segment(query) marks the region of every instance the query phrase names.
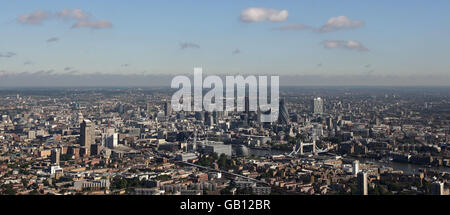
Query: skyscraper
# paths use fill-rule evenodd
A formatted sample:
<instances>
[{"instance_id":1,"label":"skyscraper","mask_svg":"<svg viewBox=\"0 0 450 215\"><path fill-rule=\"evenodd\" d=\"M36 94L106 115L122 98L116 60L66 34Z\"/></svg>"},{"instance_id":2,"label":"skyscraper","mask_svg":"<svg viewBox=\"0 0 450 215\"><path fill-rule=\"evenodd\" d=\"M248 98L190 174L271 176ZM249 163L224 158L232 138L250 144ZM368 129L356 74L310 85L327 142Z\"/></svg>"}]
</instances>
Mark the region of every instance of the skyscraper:
<instances>
[{"instance_id":1,"label":"skyscraper","mask_svg":"<svg viewBox=\"0 0 450 215\"><path fill-rule=\"evenodd\" d=\"M356 160L354 161L353 162L353 169L352 169L354 177L355 175L356 177L359 171L359 162L360 161Z\"/></svg>"},{"instance_id":2,"label":"skyscraper","mask_svg":"<svg viewBox=\"0 0 450 215\"><path fill-rule=\"evenodd\" d=\"M245 102L244 107L245 105L245 110L244 110L246 114L249 114L250 112L250 103L249 98L247 95L245 98Z\"/></svg>"},{"instance_id":3,"label":"skyscraper","mask_svg":"<svg viewBox=\"0 0 450 215\"><path fill-rule=\"evenodd\" d=\"M204 116L205 118L205 124L208 126L212 126L214 125L214 121L213 114L209 113L211 112L206 111Z\"/></svg>"},{"instance_id":4,"label":"skyscraper","mask_svg":"<svg viewBox=\"0 0 450 215\"><path fill-rule=\"evenodd\" d=\"M432 183L431 192L432 190L432 195L444 195L444 183L437 181Z\"/></svg>"},{"instance_id":5,"label":"skyscraper","mask_svg":"<svg viewBox=\"0 0 450 215\"><path fill-rule=\"evenodd\" d=\"M323 99L319 97L318 98L314 98L313 105L313 113L316 114L323 114L324 110L323 109Z\"/></svg>"},{"instance_id":6,"label":"skyscraper","mask_svg":"<svg viewBox=\"0 0 450 215\"><path fill-rule=\"evenodd\" d=\"M358 193L360 195L368 195L368 182L367 173L365 172L361 172L357 173Z\"/></svg>"},{"instance_id":7,"label":"skyscraper","mask_svg":"<svg viewBox=\"0 0 450 215\"><path fill-rule=\"evenodd\" d=\"M107 135L106 142L106 147L112 149L116 148L118 144L118 133L113 133L108 136Z\"/></svg>"},{"instance_id":8,"label":"skyscraper","mask_svg":"<svg viewBox=\"0 0 450 215\"><path fill-rule=\"evenodd\" d=\"M280 99L279 106L279 115L278 120L279 124L288 124L289 122L289 114L286 106L285 101L284 99Z\"/></svg>"},{"instance_id":9,"label":"skyscraper","mask_svg":"<svg viewBox=\"0 0 450 215\"><path fill-rule=\"evenodd\" d=\"M147 102L146 107L146 112L149 117L151 114L151 103L149 102Z\"/></svg>"},{"instance_id":10,"label":"skyscraper","mask_svg":"<svg viewBox=\"0 0 450 215\"><path fill-rule=\"evenodd\" d=\"M172 110L171 105L169 101L166 101L164 104L164 112L165 116L170 116L172 114Z\"/></svg>"},{"instance_id":11,"label":"skyscraper","mask_svg":"<svg viewBox=\"0 0 450 215\"><path fill-rule=\"evenodd\" d=\"M80 126L80 145L86 147L86 149L90 149L90 146L95 143L95 133L92 122L89 120L83 120L83 121Z\"/></svg>"},{"instance_id":12,"label":"skyscraper","mask_svg":"<svg viewBox=\"0 0 450 215\"><path fill-rule=\"evenodd\" d=\"M195 119L200 121L204 121L205 120L205 116L204 112L200 111L199 112L195 112Z\"/></svg>"},{"instance_id":13,"label":"skyscraper","mask_svg":"<svg viewBox=\"0 0 450 215\"><path fill-rule=\"evenodd\" d=\"M54 164L59 165L60 161L60 150L58 149L53 149L51 152L51 163Z\"/></svg>"}]
</instances>

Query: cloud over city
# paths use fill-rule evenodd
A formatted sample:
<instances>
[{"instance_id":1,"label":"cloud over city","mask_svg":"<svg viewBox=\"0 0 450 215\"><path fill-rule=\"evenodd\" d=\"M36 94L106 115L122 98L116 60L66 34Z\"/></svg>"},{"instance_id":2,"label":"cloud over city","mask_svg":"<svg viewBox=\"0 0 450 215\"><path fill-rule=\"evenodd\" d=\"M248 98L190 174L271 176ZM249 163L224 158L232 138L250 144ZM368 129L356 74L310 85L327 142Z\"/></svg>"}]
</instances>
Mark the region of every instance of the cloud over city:
<instances>
[{"instance_id":1,"label":"cloud over city","mask_svg":"<svg viewBox=\"0 0 450 215\"><path fill-rule=\"evenodd\" d=\"M369 49L367 48L359 42L351 40L347 41L341 40L324 40L326 41L322 41L321 45L322 44L324 48L329 49L344 49L360 51L369 51Z\"/></svg>"},{"instance_id":2,"label":"cloud over city","mask_svg":"<svg viewBox=\"0 0 450 215\"><path fill-rule=\"evenodd\" d=\"M26 25L41 25L46 21L54 19L55 20L69 21L73 22L72 28L86 28L97 29L110 28L113 26L111 22L105 19L95 20L91 14L86 12L81 9L64 9L57 12L53 12L42 10L37 10L31 13L23 14L16 19L18 23Z\"/></svg>"},{"instance_id":3,"label":"cloud over city","mask_svg":"<svg viewBox=\"0 0 450 215\"><path fill-rule=\"evenodd\" d=\"M319 27L315 27L307 25L301 24L291 24L279 27L273 28L273 30L280 30L284 31L293 30L301 31L308 30L319 33L326 33L341 30L350 29L354 29L359 28L365 25L365 22L361 21L352 20L346 16L340 16L336 17L333 17L329 18L325 24Z\"/></svg>"},{"instance_id":4,"label":"cloud over city","mask_svg":"<svg viewBox=\"0 0 450 215\"><path fill-rule=\"evenodd\" d=\"M0 51L0 58L10 58L16 56L17 54L13 52L9 52L1 53Z\"/></svg>"},{"instance_id":5,"label":"cloud over city","mask_svg":"<svg viewBox=\"0 0 450 215\"><path fill-rule=\"evenodd\" d=\"M266 8L247 8L241 12L240 20L244 22L259 22L266 21L266 20L270 22L282 22L286 21L289 15L288 11L286 10L281 10Z\"/></svg>"}]
</instances>

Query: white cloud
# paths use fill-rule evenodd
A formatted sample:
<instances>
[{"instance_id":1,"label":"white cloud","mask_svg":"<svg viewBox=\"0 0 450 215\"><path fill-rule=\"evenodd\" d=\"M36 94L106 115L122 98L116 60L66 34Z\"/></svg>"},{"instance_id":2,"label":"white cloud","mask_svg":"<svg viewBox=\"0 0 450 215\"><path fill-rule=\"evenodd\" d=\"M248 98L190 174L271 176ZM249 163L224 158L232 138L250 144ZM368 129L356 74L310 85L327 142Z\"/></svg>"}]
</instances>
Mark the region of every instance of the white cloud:
<instances>
[{"instance_id":1,"label":"white cloud","mask_svg":"<svg viewBox=\"0 0 450 215\"><path fill-rule=\"evenodd\" d=\"M325 33L333 31L348 29L353 29L358 28L364 26L365 23L362 21L358 21L352 20L349 18L345 16L339 16L337 17L333 17L329 19L328 20L325 24L320 27L314 27L306 25L300 24L293 24L275 28L272 29L275 30L310 30L316 32Z\"/></svg>"},{"instance_id":2,"label":"white cloud","mask_svg":"<svg viewBox=\"0 0 450 215\"><path fill-rule=\"evenodd\" d=\"M57 13L57 16L61 18L66 18L78 20L86 20L90 18L90 14L87 13L80 9L71 9L73 10L67 9L63 9L63 10Z\"/></svg>"},{"instance_id":3,"label":"white cloud","mask_svg":"<svg viewBox=\"0 0 450 215\"><path fill-rule=\"evenodd\" d=\"M199 49L200 47L199 45L191 42L182 42L184 43L180 43L180 49L184 50L185 49L191 48L195 49Z\"/></svg>"},{"instance_id":4,"label":"white cloud","mask_svg":"<svg viewBox=\"0 0 450 215\"><path fill-rule=\"evenodd\" d=\"M240 20L244 22L261 22L267 20L271 22L281 22L285 21L288 17L289 14L287 10L281 10L265 8L247 8L241 12Z\"/></svg>"},{"instance_id":5,"label":"white cloud","mask_svg":"<svg viewBox=\"0 0 450 215\"><path fill-rule=\"evenodd\" d=\"M72 28L90 28L95 29L108 28L112 27L112 23L110 21L102 19L103 20L94 20L90 14L80 9L62 9L64 10L54 13L46 11L36 11L30 14L24 14L18 17L17 20L19 23L26 24L30 24L35 25L42 24L43 22L52 18L54 19L74 21Z\"/></svg>"},{"instance_id":6,"label":"white cloud","mask_svg":"<svg viewBox=\"0 0 450 215\"><path fill-rule=\"evenodd\" d=\"M33 12L28 14L24 14L20 15L17 19L18 22L22 24L37 25L39 25L46 20L50 18L50 13L47 11L37 10Z\"/></svg>"},{"instance_id":7,"label":"white cloud","mask_svg":"<svg viewBox=\"0 0 450 215\"><path fill-rule=\"evenodd\" d=\"M293 24L289 25L286 25L281 27L273 28L273 30L300 30L298 31L307 30L311 30L315 29L313 27L301 24Z\"/></svg>"},{"instance_id":8,"label":"white cloud","mask_svg":"<svg viewBox=\"0 0 450 215\"><path fill-rule=\"evenodd\" d=\"M345 49L361 51L370 51L366 47L359 42L351 40L347 41L339 40L325 40L327 41L323 41L322 44L325 47L323 48L332 49Z\"/></svg>"},{"instance_id":9,"label":"white cloud","mask_svg":"<svg viewBox=\"0 0 450 215\"><path fill-rule=\"evenodd\" d=\"M74 28L91 28L95 29L110 28L112 27L112 23L110 21L106 20L90 21L92 20L82 20L77 22L71 27Z\"/></svg>"},{"instance_id":10,"label":"white cloud","mask_svg":"<svg viewBox=\"0 0 450 215\"><path fill-rule=\"evenodd\" d=\"M321 32L327 32L339 30L344 29L350 29L362 27L365 23L362 21L358 21L352 20L349 18L345 16L339 16L337 17L333 17L329 19L328 20L319 30Z\"/></svg>"}]
</instances>

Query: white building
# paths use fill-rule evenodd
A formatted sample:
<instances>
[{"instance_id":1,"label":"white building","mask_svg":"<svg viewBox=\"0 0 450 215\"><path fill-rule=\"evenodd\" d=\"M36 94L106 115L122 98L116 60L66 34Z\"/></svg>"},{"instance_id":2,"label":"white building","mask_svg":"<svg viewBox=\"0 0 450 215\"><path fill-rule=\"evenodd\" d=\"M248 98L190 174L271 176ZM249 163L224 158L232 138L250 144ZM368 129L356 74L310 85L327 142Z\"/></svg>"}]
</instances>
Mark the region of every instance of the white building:
<instances>
[{"instance_id":1,"label":"white building","mask_svg":"<svg viewBox=\"0 0 450 215\"><path fill-rule=\"evenodd\" d=\"M117 147L118 145L118 133L113 133L113 134L107 137L106 140L106 147L111 148L109 149L113 149Z\"/></svg>"},{"instance_id":2,"label":"white building","mask_svg":"<svg viewBox=\"0 0 450 215\"><path fill-rule=\"evenodd\" d=\"M353 167L352 172L355 177L356 177L359 171L359 162L360 161L356 160L354 161L353 162Z\"/></svg>"},{"instance_id":3,"label":"white building","mask_svg":"<svg viewBox=\"0 0 450 215\"><path fill-rule=\"evenodd\" d=\"M118 133L116 133L114 128L108 128L110 129L105 129L104 133L102 135L102 145L107 147L108 148L113 149L117 147L118 145Z\"/></svg>"},{"instance_id":4,"label":"white building","mask_svg":"<svg viewBox=\"0 0 450 215\"><path fill-rule=\"evenodd\" d=\"M63 170L60 166L56 165L57 166L50 166L49 169L50 175L52 175L52 176L59 172L62 173L63 171Z\"/></svg>"},{"instance_id":5,"label":"white building","mask_svg":"<svg viewBox=\"0 0 450 215\"><path fill-rule=\"evenodd\" d=\"M324 112L323 107L323 103L324 103L322 98L319 97L314 99L313 108L313 113L316 114L323 114Z\"/></svg>"}]
</instances>

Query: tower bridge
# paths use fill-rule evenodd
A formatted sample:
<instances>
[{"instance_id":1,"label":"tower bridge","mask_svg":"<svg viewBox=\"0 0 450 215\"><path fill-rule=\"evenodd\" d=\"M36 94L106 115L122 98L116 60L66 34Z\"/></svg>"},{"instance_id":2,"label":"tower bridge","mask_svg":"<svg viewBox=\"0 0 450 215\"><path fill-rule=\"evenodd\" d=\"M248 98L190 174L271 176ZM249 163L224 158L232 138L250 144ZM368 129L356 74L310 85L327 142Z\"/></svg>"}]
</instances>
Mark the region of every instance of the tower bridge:
<instances>
[{"instance_id":1,"label":"tower bridge","mask_svg":"<svg viewBox=\"0 0 450 215\"><path fill-rule=\"evenodd\" d=\"M307 146L312 146L312 154L316 154L328 152L329 151L328 147L327 149L320 149L318 146L317 148L316 141L314 140L310 143L304 143L303 141L299 141L295 148L294 147L293 151L288 154L288 156L299 155L303 155L305 154L304 147Z\"/></svg>"}]
</instances>

